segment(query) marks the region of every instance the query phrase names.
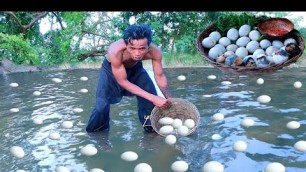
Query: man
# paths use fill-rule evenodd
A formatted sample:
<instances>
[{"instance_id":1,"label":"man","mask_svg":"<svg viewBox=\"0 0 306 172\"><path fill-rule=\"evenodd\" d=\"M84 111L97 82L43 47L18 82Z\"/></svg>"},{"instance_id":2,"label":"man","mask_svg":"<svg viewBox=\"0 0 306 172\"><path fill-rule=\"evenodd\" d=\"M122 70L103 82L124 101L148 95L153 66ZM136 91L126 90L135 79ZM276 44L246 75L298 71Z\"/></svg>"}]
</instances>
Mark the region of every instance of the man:
<instances>
[{"instance_id":1,"label":"man","mask_svg":"<svg viewBox=\"0 0 306 172\"><path fill-rule=\"evenodd\" d=\"M171 105L171 103L168 99L170 95L167 89L167 80L162 67L162 52L157 46L152 43L152 31L150 27L143 25L131 25L124 31L123 38L111 44L108 50L107 55L102 65L96 95L96 104L89 119L86 129L87 132L94 132L109 129L110 113L110 104L119 103L123 96L132 96L136 94L139 119L146 132L154 132L149 119L147 121L146 118L151 112L155 106L163 109ZM142 60L151 60L155 79L157 84L164 96L164 97L158 96L153 82L144 68L143 69Z\"/></svg>"}]
</instances>

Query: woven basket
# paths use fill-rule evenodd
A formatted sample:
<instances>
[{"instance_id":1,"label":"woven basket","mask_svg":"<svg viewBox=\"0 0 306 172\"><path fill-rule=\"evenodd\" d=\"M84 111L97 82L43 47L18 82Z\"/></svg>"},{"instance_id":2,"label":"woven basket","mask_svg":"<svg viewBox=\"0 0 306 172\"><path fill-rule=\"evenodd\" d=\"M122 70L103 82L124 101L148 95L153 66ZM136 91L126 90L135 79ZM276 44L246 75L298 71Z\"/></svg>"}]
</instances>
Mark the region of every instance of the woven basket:
<instances>
[{"instance_id":1,"label":"woven basket","mask_svg":"<svg viewBox=\"0 0 306 172\"><path fill-rule=\"evenodd\" d=\"M189 130L189 133L187 135L193 134L196 130L196 129L199 125L200 121L200 116L199 112L194 104L183 99L177 98L172 98L168 99L172 102L172 104L169 108L165 109L161 109L155 106L151 113L150 118L151 123L152 127L158 134L162 136L166 136L159 132L159 130L163 125L158 122L161 118L165 117L169 117L175 119L177 118L182 120L183 121L187 119L192 119L195 123L195 127Z\"/></svg>"},{"instance_id":2,"label":"woven basket","mask_svg":"<svg viewBox=\"0 0 306 172\"><path fill-rule=\"evenodd\" d=\"M298 59L303 53L305 47L304 43L304 39L300 32L294 29L290 32L284 37L281 39L285 40L285 39L290 37L295 38L301 50L301 52L297 55L280 64L276 64L263 68L254 68L242 66L230 66L226 65L223 63L219 63L208 58L208 53L209 49L203 47L202 44L202 40L207 37L208 37L210 33L217 30L216 25L212 24L200 33L197 38L197 48L201 56L208 62L213 66L223 71L223 72L236 74L241 75L257 75L269 73L274 72L281 69L286 66L290 65L291 63L295 63Z\"/></svg>"}]
</instances>

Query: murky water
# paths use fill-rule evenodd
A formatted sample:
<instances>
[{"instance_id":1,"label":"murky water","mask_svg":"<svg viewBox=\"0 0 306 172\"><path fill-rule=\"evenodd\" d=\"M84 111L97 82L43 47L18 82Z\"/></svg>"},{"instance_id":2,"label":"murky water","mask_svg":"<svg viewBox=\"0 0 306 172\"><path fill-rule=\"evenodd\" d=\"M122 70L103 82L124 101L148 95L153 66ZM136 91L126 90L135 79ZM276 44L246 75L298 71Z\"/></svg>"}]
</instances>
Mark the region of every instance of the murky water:
<instances>
[{"instance_id":1,"label":"murky water","mask_svg":"<svg viewBox=\"0 0 306 172\"><path fill-rule=\"evenodd\" d=\"M86 124L95 102L95 92L99 71L95 69L88 70L82 69L75 70L29 73L19 73L0 76L0 133L0 172L22 170L34 172L54 172L56 167L63 166L74 172L83 172L95 168L99 168L109 172L132 172L136 165L143 162L148 163L155 172L170 172L172 163L177 160L183 160L188 163L190 172L200 172L206 162L214 160L223 164L226 172L262 172L267 165L272 162L282 163L286 168L286 172L306 172L306 154L295 149L294 145L297 141L306 140L306 102L306 68L287 69L263 76L241 76L227 75L214 68L177 68L165 70L173 97L182 98L191 102L199 109L201 122L196 132L192 136L178 138L176 144L171 146L165 143L164 137L154 134L143 133L136 110L136 99L132 97L124 97L120 104L111 105L111 127L109 132L104 132L88 135L85 131ZM97 154L93 156L86 156L80 153L80 149L88 144L94 144L98 150ZM131 162L123 161L119 156L126 151L135 151L138 155L138 160ZM245 152L235 152L232 147L236 140L243 140L248 144ZM23 158L14 157L10 151L11 146L21 146L26 154ZM247 128L241 126L240 122L247 117L255 121L255 125ZM271 102L265 104L257 102L257 97L264 94L271 96ZM302 125L297 129L287 129L286 124L291 121L297 121ZM224 121L213 121L212 116L216 113L224 113ZM60 140L53 140L49 138L50 132L56 132L60 134ZM67 120L73 121L73 128L65 128L60 125ZM301 81L304 85L298 89L292 86L295 81ZM214 134L219 134L223 137L216 141L210 137ZM177 75L186 75L186 81L177 80ZM43 119L43 124L32 123L35 118ZM260 77L264 79L264 84L259 85L255 82ZM50 79L57 78L63 79L61 83L55 83ZM207 79L207 75L217 75L216 80ZM231 85L222 85L221 81L231 81ZM43 93L37 97L33 95L34 90ZM84 112L74 112L73 108L82 108ZM19 87L10 87L9 83L18 83ZM10 112L11 108L18 108L20 112ZM89 77L87 81L79 80L83 76ZM88 89L87 93L80 92L81 89Z\"/></svg>"}]
</instances>

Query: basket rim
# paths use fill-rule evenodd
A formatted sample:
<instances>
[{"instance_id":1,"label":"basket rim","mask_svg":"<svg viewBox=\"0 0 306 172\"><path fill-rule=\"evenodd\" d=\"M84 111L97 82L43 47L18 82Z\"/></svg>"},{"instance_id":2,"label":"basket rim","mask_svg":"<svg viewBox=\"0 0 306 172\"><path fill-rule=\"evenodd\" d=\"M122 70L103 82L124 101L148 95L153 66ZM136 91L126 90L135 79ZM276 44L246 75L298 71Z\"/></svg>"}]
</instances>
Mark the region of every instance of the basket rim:
<instances>
[{"instance_id":1,"label":"basket rim","mask_svg":"<svg viewBox=\"0 0 306 172\"><path fill-rule=\"evenodd\" d=\"M305 48L305 41L303 36L298 30L294 29L286 35L283 39L293 36L297 39L298 44L301 50L301 52L297 55L280 64L275 64L267 67L261 68L258 67L254 68L247 67L243 66L228 66L223 63L219 63L208 58L208 49L204 48L202 45L202 40L206 37L212 32L217 30L217 26L213 23L207 27L202 31L198 34L196 41L197 49L201 56L209 63L214 67L222 71L227 73L229 72L233 74L244 75L258 75L271 73L281 69L297 61L299 57L301 57ZM267 38L270 39L272 38Z\"/></svg>"},{"instance_id":2,"label":"basket rim","mask_svg":"<svg viewBox=\"0 0 306 172\"><path fill-rule=\"evenodd\" d=\"M182 102L190 106L190 108L196 113L194 114L196 119L194 122L195 122L195 126L190 130L189 131L187 135L188 136L195 133L196 129L199 127L200 123L200 114L196 106L192 103L184 99L180 98L167 98L173 103ZM154 130L157 133L162 136L166 137L168 135L165 135L159 132L159 130L156 126L155 124L158 123L158 120L155 120L155 115L159 114L158 113L158 111L164 111L168 109L166 109L164 110L159 108L156 106L155 106L152 111L150 115L150 119L151 125ZM178 134L175 134L179 137L183 137ZM184 137L186 137L185 135Z\"/></svg>"}]
</instances>

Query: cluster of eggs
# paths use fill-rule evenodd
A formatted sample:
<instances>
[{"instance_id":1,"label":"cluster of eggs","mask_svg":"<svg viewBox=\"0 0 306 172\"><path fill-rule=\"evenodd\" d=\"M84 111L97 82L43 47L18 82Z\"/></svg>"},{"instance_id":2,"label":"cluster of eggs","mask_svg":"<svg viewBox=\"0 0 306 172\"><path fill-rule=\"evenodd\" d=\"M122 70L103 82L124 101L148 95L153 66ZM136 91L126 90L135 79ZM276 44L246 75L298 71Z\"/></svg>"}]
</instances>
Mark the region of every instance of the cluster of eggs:
<instances>
[{"instance_id":1,"label":"cluster of eggs","mask_svg":"<svg viewBox=\"0 0 306 172\"><path fill-rule=\"evenodd\" d=\"M160 127L159 132L160 133L163 135L170 135L177 134L180 136L186 136L191 133L190 132L196 125L195 121L194 120L190 118L188 119L182 120L178 118L172 119L174 118L169 117L165 116L167 117L163 117L158 120L159 124L163 125Z\"/></svg>"},{"instance_id":2,"label":"cluster of eggs","mask_svg":"<svg viewBox=\"0 0 306 172\"><path fill-rule=\"evenodd\" d=\"M228 57L232 56L236 56L240 57L244 62L248 58L252 58L256 62L257 58L261 57L263 55L271 57L274 53L285 46L290 43L298 43L295 39L291 37L284 40L285 41L278 40L280 39L271 40L264 38L261 33L256 28L252 28L249 24L245 24L237 28L232 28L228 30L226 36L222 36L217 30L212 32L208 36L203 39L201 43L204 48L208 49L208 58L219 63L224 63L231 66L235 65L232 60L227 60Z\"/></svg>"}]
</instances>

